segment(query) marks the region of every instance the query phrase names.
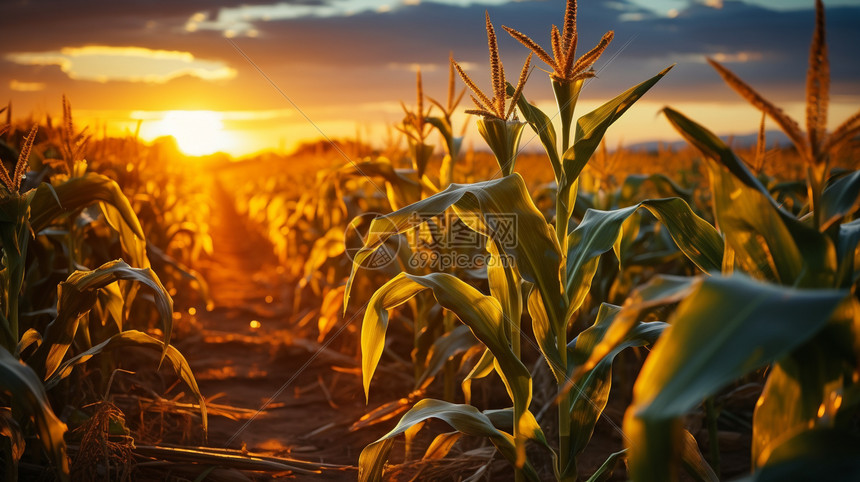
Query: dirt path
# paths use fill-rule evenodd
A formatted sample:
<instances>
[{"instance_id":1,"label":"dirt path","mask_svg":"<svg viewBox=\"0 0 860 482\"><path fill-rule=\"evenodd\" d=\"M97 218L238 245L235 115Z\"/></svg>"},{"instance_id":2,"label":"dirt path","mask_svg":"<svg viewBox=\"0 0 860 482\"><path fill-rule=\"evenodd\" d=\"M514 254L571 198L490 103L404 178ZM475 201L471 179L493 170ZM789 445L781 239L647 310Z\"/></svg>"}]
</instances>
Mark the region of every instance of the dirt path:
<instances>
[{"instance_id":1,"label":"dirt path","mask_svg":"<svg viewBox=\"0 0 860 482\"><path fill-rule=\"evenodd\" d=\"M209 282L216 306L212 312L198 314L199 331L179 343L194 371L201 389L208 401L249 410L240 421L215 415L210 417L209 446L239 449L244 447L253 452L349 466L345 471L330 471L323 474L323 479L336 480L355 479L355 466L361 448L380 435L378 430L349 433L348 427L366 411L356 361L329 349L321 349L316 342L298 338L290 330L287 294L290 287L280 284L276 260L271 245L235 208L231 195L218 184L213 183L216 203L212 220L214 255L201 269ZM251 321L259 322L259 328L252 328ZM264 411L249 417L264 406Z\"/></svg>"}]
</instances>

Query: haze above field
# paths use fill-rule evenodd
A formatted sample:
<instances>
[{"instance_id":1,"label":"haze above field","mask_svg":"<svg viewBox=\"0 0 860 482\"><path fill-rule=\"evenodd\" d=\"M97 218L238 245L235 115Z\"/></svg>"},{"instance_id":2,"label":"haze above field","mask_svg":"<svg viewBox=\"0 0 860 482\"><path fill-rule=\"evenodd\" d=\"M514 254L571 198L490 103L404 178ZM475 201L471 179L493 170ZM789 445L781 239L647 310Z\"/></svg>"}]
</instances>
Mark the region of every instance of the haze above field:
<instances>
[{"instance_id":1,"label":"haze above field","mask_svg":"<svg viewBox=\"0 0 860 482\"><path fill-rule=\"evenodd\" d=\"M483 87L489 83L483 11L488 9L497 28L504 24L525 32L548 48L548 24L562 22L564 1L445 0L394 0L190 1L111 2L99 0L19 1L5 3L0 26L6 40L0 44L0 103L11 99L16 116L58 114L63 92L70 97L78 121L120 133L142 121L141 134L145 139L174 134L181 148L192 155L221 150L237 156L264 149L288 150L307 138L354 136L360 123L362 136L381 143L386 125L402 118L399 101L414 104L414 70L421 65L426 94L442 99L445 95L449 51ZM655 115L667 103L722 134L746 134L755 130L761 117L732 92L703 60L707 55L722 62L798 119L802 119L806 64L814 16L811 1L754 1L617 0L581 2L579 9L580 53L594 45L606 30L615 29L615 40L598 64L599 78L587 83L577 112L582 113L675 62L677 67L608 133L610 144L678 139L666 121ZM846 119L860 105L860 65L853 50L860 42L860 3L856 0L825 0L832 79L831 125ZM525 91L528 98L550 111L554 104L546 75L535 69ZM528 52L499 29L502 58L514 77ZM528 132L523 140L527 147L537 147Z\"/></svg>"}]
</instances>

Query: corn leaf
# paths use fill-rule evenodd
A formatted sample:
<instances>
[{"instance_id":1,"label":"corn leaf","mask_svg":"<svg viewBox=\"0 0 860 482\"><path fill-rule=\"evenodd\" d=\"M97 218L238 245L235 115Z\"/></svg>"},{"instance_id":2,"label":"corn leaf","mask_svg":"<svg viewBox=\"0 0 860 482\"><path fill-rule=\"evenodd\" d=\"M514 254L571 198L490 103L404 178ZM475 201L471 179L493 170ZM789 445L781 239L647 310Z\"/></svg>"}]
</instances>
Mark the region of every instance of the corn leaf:
<instances>
[{"instance_id":1,"label":"corn leaf","mask_svg":"<svg viewBox=\"0 0 860 482\"><path fill-rule=\"evenodd\" d=\"M569 460L573 461L584 450L591 438L596 424L608 401L612 380L612 364L617 354L629 347L650 345L656 341L667 325L661 322L637 323L637 324L617 346L598 362L596 366L587 372L572 389L570 411L571 429L570 456ZM594 324L579 334L568 346L569 369L571 372L577 367L586 363L594 349L604 337L620 311L621 307L604 303L600 307ZM576 466L568 467L568 475L576 476Z\"/></svg>"},{"instance_id":2,"label":"corn leaf","mask_svg":"<svg viewBox=\"0 0 860 482\"><path fill-rule=\"evenodd\" d=\"M838 480L860 480L860 460L857 456L857 448L860 444L860 437L855 433L837 429L824 428L804 431L774 449L767 461L766 465L750 475L738 480L738 482L780 482L788 480L801 481Z\"/></svg>"},{"instance_id":3,"label":"corn leaf","mask_svg":"<svg viewBox=\"0 0 860 482\"><path fill-rule=\"evenodd\" d=\"M830 383L838 383L844 372L842 364L838 357L828 356L830 348L818 343L810 343L776 363L770 369L764 390L756 405L753 419L752 462L755 467L763 465L773 449L800 432L808 430L818 419L818 409L830 392L824 388Z\"/></svg>"},{"instance_id":4,"label":"corn leaf","mask_svg":"<svg viewBox=\"0 0 860 482\"><path fill-rule=\"evenodd\" d=\"M761 183L758 178L753 175L746 166L723 141L712 132L703 126L693 121L674 109L665 106L662 112L677 131L692 145L709 158L715 160L725 167L742 183L766 196L774 207L779 207L777 203L769 196L769 192Z\"/></svg>"},{"instance_id":5,"label":"corn leaf","mask_svg":"<svg viewBox=\"0 0 860 482\"><path fill-rule=\"evenodd\" d=\"M435 340L429 351L429 359L424 370L416 383L416 387L422 387L434 378L444 366L446 362L455 356L464 353L478 342L467 325L460 325Z\"/></svg>"},{"instance_id":6,"label":"corn leaf","mask_svg":"<svg viewBox=\"0 0 860 482\"><path fill-rule=\"evenodd\" d=\"M97 300L97 295L100 290L117 281L124 280L142 284L150 288L154 295L153 299L162 322L162 329L164 334L163 349L167 351L172 330L173 301L151 269L142 269L132 268L119 259L107 263L93 271L76 271L58 286L58 295L57 316L46 329L43 341L29 363L47 379L58 368L75 337L80 319L93 308Z\"/></svg>"},{"instance_id":7,"label":"corn leaf","mask_svg":"<svg viewBox=\"0 0 860 482\"><path fill-rule=\"evenodd\" d=\"M493 354L495 366L517 410L515 418L517 424L525 423L532 396L532 381L528 370L512 350L506 325L513 322L507 318L497 299L482 294L473 287L453 276L445 273L434 273L424 276L417 276L401 273L378 290L372 297L364 318L361 337L362 351L362 369L365 394L369 395L369 385L384 346L388 309L406 301L411 297L429 288L440 305L458 317ZM525 463L525 441L520 434L515 443L519 457L516 463L519 468Z\"/></svg>"},{"instance_id":8,"label":"corn leaf","mask_svg":"<svg viewBox=\"0 0 860 482\"><path fill-rule=\"evenodd\" d=\"M788 439L800 432L835 418L835 413L839 407L831 403L839 397L841 403L845 374L852 372L855 367L855 352L860 345L860 304L855 298L850 298L839 306L832 316L827 328L807 342L774 364L770 371L763 391L756 405L753 420L752 459L754 467L763 465L770 453Z\"/></svg>"},{"instance_id":9,"label":"corn leaf","mask_svg":"<svg viewBox=\"0 0 860 482\"><path fill-rule=\"evenodd\" d=\"M415 172L410 170L395 169L388 159L382 159L371 161L362 161L343 168L339 174L344 177L359 176L367 178L381 178L385 181L387 195L392 209L397 209L414 202L420 198L421 188L420 179Z\"/></svg>"},{"instance_id":10,"label":"corn leaf","mask_svg":"<svg viewBox=\"0 0 860 482\"><path fill-rule=\"evenodd\" d=\"M8 440L0 438L0 442L3 446L4 476L6 480L18 480L18 464L24 453L25 447L25 443L24 436L19 425L8 407L0 407L0 436Z\"/></svg>"},{"instance_id":11,"label":"corn leaf","mask_svg":"<svg viewBox=\"0 0 860 482\"><path fill-rule=\"evenodd\" d=\"M564 308L558 271L560 256L555 237L543 216L534 204L521 176L515 173L500 179L465 185L453 183L443 191L388 215L377 218L372 222L363 248L356 253L345 293L345 309L348 304L349 296L357 269L390 237L418 226L429 218L440 214L452 207L460 219L471 229L494 240L502 253L514 260L520 275L535 286L541 294L553 327L559 325Z\"/></svg>"},{"instance_id":12,"label":"corn leaf","mask_svg":"<svg viewBox=\"0 0 860 482\"><path fill-rule=\"evenodd\" d=\"M615 315L615 319L601 339L594 347L585 362L575 367L562 392L567 393L580 379L584 374L593 369L609 354L628 337L629 333L638 325L641 312L659 306L678 302L693 292L704 279L700 277L694 278L665 275L657 275L645 284L633 290L626 299L621 311Z\"/></svg>"},{"instance_id":13,"label":"corn leaf","mask_svg":"<svg viewBox=\"0 0 860 482\"><path fill-rule=\"evenodd\" d=\"M671 462L680 449L675 444L679 417L727 384L751 371L786 355L816 334L829 322L832 313L849 293L835 290L800 290L756 282L743 276L738 275L728 278L714 277L704 280L679 306L668 329L657 343L645 363L634 387L634 401L625 416L624 429L630 440L630 466L632 479L641 480L672 480L674 475Z\"/></svg>"},{"instance_id":14,"label":"corn leaf","mask_svg":"<svg viewBox=\"0 0 860 482\"><path fill-rule=\"evenodd\" d=\"M481 357L472 369L466 376L461 383L461 387L464 393L464 398L467 404L469 404L471 400L471 380L483 378L491 374L494 368L494 358L492 353L489 349L485 349Z\"/></svg>"},{"instance_id":15,"label":"corn leaf","mask_svg":"<svg viewBox=\"0 0 860 482\"><path fill-rule=\"evenodd\" d=\"M691 433L686 430L682 430L682 445L680 455L682 465L693 478L699 482L719 482L719 479L701 453L697 442Z\"/></svg>"},{"instance_id":16,"label":"corn leaf","mask_svg":"<svg viewBox=\"0 0 860 482\"><path fill-rule=\"evenodd\" d=\"M612 453L596 471L588 478L586 482L603 482L610 479L615 469L618 465L626 456L628 448L620 451Z\"/></svg>"},{"instance_id":17,"label":"corn leaf","mask_svg":"<svg viewBox=\"0 0 860 482\"><path fill-rule=\"evenodd\" d=\"M453 446L459 439L463 435L459 432L455 431L440 434L433 440L422 458L424 460L437 460L445 457L450 451Z\"/></svg>"},{"instance_id":18,"label":"corn leaf","mask_svg":"<svg viewBox=\"0 0 860 482\"><path fill-rule=\"evenodd\" d=\"M4 349L0 348L0 387L2 391L10 393L13 404L13 413L23 413L34 418L38 433L40 442L54 465L57 477L61 480L66 481L70 480L68 459L66 452L66 445L63 437L67 429L66 425L56 417L48 400L46 392L37 374L28 366L21 362Z\"/></svg>"},{"instance_id":19,"label":"corn leaf","mask_svg":"<svg viewBox=\"0 0 860 482\"><path fill-rule=\"evenodd\" d=\"M552 373L555 378L557 383L562 383L565 377L566 368L559 353L558 342L558 327L553 326L550 321L541 297L538 290L533 290L528 297L528 310L532 320L532 329L539 348Z\"/></svg>"},{"instance_id":20,"label":"corn leaf","mask_svg":"<svg viewBox=\"0 0 860 482\"><path fill-rule=\"evenodd\" d=\"M144 238L137 235L134 229L129 223L125 221L125 215L117 208L111 204L103 202L99 202L99 206L106 222L118 233L122 252L127 254L130 265L137 268L147 268L151 267L146 248L147 244Z\"/></svg>"},{"instance_id":21,"label":"corn leaf","mask_svg":"<svg viewBox=\"0 0 860 482\"><path fill-rule=\"evenodd\" d=\"M664 108L664 114L683 136L713 162L709 163L717 222L735 253L737 262L745 272L757 278L797 286L836 286L836 257L833 243L816 229L805 225L783 210L750 171L720 139L707 129L669 108Z\"/></svg>"},{"instance_id":22,"label":"corn leaf","mask_svg":"<svg viewBox=\"0 0 860 482\"><path fill-rule=\"evenodd\" d=\"M394 429L364 449L359 458L359 481L381 481L385 462L393 444L393 438L414 426L432 418L441 419L462 434L488 438L504 457L513 463L516 459L516 453L513 437L509 434L496 428L487 416L471 405L456 404L432 399L424 399L419 402L408 412L404 415ZM539 480L533 468L528 463L525 467L525 475L531 480Z\"/></svg>"},{"instance_id":23,"label":"corn leaf","mask_svg":"<svg viewBox=\"0 0 860 482\"><path fill-rule=\"evenodd\" d=\"M93 173L88 173L81 177L74 177L56 186L43 184L29 193L30 199L31 213L30 222L33 229L37 233L61 216L73 213L96 202L103 202L113 206L118 210L123 220L135 235L141 239L145 237L137 217L127 199L116 182L105 176Z\"/></svg>"},{"instance_id":24,"label":"corn leaf","mask_svg":"<svg viewBox=\"0 0 860 482\"><path fill-rule=\"evenodd\" d=\"M166 350L164 342L137 330L128 330L117 334L64 362L46 382L46 387L50 388L57 385L61 380L70 375L75 366L85 363L95 356L104 352L131 347L142 347L160 351L164 354L164 358L170 362L179 378L188 386L194 397L198 400L204 432L208 431L208 420L205 400L199 388L190 366L182 354L173 345L167 345Z\"/></svg>"},{"instance_id":25,"label":"corn leaf","mask_svg":"<svg viewBox=\"0 0 860 482\"><path fill-rule=\"evenodd\" d=\"M606 130L667 73L673 67L669 67L651 78L629 89L577 120L574 144L562 155L562 173L558 191L559 206L564 212L557 212L556 216L562 216L558 226L567 226L576 198L576 190L573 185L604 137Z\"/></svg>"},{"instance_id":26,"label":"corn leaf","mask_svg":"<svg viewBox=\"0 0 860 482\"><path fill-rule=\"evenodd\" d=\"M597 269L600 255L616 246L622 233L622 224L640 208L648 209L659 221L665 225L679 249L698 267L706 273L720 272L724 247L722 238L712 226L695 214L686 202L678 198L669 199L649 200L630 207L611 211L588 210L579 226L569 235L566 279L565 284L569 301L567 320L581 306L590 288Z\"/></svg>"},{"instance_id":27,"label":"corn leaf","mask_svg":"<svg viewBox=\"0 0 860 482\"><path fill-rule=\"evenodd\" d=\"M838 230L836 247L839 260L838 287L846 288L858 280L860 276L860 266L858 266L860 259L856 258L856 249L860 240L860 219L846 223L840 224Z\"/></svg>"},{"instance_id":28,"label":"corn leaf","mask_svg":"<svg viewBox=\"0 0 860 482\"><path fill-rule=\"evenodd\" d=\"M855 171L831 182L824 190L822 194L822 204L819 208L823 211L822 220L822 227L824 228L856 212L860 204L860 171Z\"/></svg>"},{"instance_id":29,"label":"corn leaf","mask_svg":"<svg viewBox=\"0 0 860 482\"><path fill-rule=\"evenodd\" d=\"M551 163L557 184L560 182L562 169L558 150L556 133L550 117L534 105L528 102L525 96L521 93L517 101L517 107L529 125L539 138ZM514 86L509 83L507 85L507 95L512 96L515 92Z\"/></svg>"},{"instance_id":30,"label":"corn leaf","mask_svg":"<svg viewBox=\"0 0 860 482\"><path fill-rule=\"evenodd\" d=\"M491 257L487 265L487 277L490 290L490 295L500 302L505 318L510 322L505 324L506 332L513 344L513 336L520 337L520 326L523 304L523 282L514 264L501 256L495 242L491 241L486 245Z\"/></svg>"},{"instance_id":31,"label":"corn leaf","mask_svg":"<svg viewBox=\"0 0 860 482\"><path fill-rule=\"evenodd\" d=\"M641 191L645 185L651 184L657 192L659 197L679 197L689 204L693 204L693 191L688 189L684 189L669 177L664 174L656 173L651 175L637 174L633 174L629 175L625 178L618 196L618 203L619 207L625 207L634 204L637 200L643 198Z\"/></svg>"},{"instance_id":32,"label":"corn leaf","mask_svg":"<svg viewBox=\"0 0 860 482\"><path fill-rule=\"evenodd\" d=\"M531 381L528 370L512 352L505 331L506 318L498 301L481 293L473 287L450 275L443 273L434 273L424 276L417 276L401 273L380 288L372 297L364 317L361 336L363 381L366 397L369 393L369 386L384 347L389 310L405 302L422 291L430 289L441 306L455 314L493 354L503 380L512 399L523 400L526 407L531 398Z\"/></svg>"}]
</instances>

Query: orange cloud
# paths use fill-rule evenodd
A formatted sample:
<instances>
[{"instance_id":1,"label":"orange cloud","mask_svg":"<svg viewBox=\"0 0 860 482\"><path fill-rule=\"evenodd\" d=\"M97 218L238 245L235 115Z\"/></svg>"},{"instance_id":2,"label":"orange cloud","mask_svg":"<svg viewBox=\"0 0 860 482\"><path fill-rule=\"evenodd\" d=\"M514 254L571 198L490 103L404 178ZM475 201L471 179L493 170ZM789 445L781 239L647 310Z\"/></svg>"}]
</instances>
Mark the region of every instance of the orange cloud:
<instances>
[{"instance_id":1,"label":"orange cloud","mask_svg":"<svg viewBox=\"0 0 860 482\"><path fill-rule=\"evenodd\" d=\"M42 82L29 82L19 81L14 79L9 81L9 88L14 91L23 92L34 92L43 90L46 88L46 84Z\"/></svg>"},{"instance_id":2,"label":"orange cloud","mask_svg":"<svg viewBox=\"0 0 860 482\"><path fill-rule=\"evenodd\" d=\"M179 51L155 50L139 47L86 46L82 47L65 47L58 51L40 52L23 52L6 54L6 59L22 65L56 65L72 79L102 82L119 81L154 83L165 83L182 76L190 76L209 81L230 79L236 76L236 70L220 61L197 59L189 52Z\"/></svg>"}]
</instances>

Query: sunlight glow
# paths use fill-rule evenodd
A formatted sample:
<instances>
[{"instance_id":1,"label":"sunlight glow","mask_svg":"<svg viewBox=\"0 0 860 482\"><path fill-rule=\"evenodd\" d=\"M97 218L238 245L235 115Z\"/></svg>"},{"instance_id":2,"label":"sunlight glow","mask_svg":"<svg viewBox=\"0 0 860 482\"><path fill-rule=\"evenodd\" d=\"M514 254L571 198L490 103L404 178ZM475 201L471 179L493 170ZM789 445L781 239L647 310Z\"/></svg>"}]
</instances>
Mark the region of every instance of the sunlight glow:
<instances>
[{"instance_id":1,"label":"sunlight glow","mask_svg":"<svg viewBox=\"0 0 860 482\"><path fill-rule=\"evenodd\" d=\"M221 151L227 151L232 148L233 139L224 129L221 113L212 111L184 111L179 110L166 112L163 118L140 128L142 137L150 139L163 136L173 136L180 150L189 155L197 156L206 155Z\"/></svg>"}]
</instances>

